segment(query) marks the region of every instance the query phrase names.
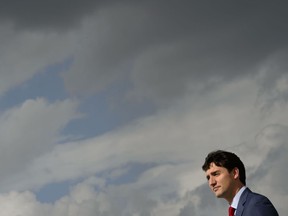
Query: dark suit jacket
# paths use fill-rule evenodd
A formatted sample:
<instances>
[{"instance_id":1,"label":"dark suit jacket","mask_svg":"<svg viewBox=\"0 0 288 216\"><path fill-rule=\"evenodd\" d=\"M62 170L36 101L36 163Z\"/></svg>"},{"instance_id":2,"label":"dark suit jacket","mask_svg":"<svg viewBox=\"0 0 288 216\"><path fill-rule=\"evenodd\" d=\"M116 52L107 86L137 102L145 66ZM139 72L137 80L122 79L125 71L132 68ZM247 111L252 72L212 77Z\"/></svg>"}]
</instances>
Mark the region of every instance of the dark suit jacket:
<instances>
[{"instance_id":1,"label":"dark suit jacket","mask_svg":"<svg viewBox=\"0 0 288 216\"><path fill-rule=\"evenodd\" d=\"M236 212L236 216L279 216L275 208L268 198L262 195L253 192L248 188L246 188L241 195L237 208Z\"/></svg>"}]
</instances>

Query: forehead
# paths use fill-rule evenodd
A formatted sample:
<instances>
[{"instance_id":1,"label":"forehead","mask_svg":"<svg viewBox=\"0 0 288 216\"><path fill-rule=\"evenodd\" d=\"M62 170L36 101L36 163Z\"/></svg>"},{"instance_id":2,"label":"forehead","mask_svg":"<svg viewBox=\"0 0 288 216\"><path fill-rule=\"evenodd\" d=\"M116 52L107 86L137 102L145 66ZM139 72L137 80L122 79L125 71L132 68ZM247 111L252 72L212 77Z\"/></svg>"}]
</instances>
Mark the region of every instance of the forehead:
<instances>
[{"instance_id":1,"label":"forehead","mask_svg":"<svg viewBox=\"0 0 288 216\"><path fill-rule=\"evenodd\" d=\"M218 170L226 170L226 168L219 166L217 166L213 161L212 163L210 163L209 167L206 171L206 174L210 174L208 173L214 172Z\"/></svg>"}]
</instances>

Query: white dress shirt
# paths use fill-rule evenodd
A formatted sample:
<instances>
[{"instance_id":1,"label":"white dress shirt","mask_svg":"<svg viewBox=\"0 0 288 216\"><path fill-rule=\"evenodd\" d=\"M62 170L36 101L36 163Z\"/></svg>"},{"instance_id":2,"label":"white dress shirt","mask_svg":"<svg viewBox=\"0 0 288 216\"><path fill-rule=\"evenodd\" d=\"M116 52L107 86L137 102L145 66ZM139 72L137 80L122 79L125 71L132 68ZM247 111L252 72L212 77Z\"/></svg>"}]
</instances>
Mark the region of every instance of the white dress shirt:
<instances>
[{"instance_id":1,"label":"white dress shirt","mask_svg":"<svg viewBox=\"0 0 288 216\"><path fill-rule=\"evenodd\" d=\"M245 186L243 186L237 193L234 197L232 202L231 204L231 208L232 206L235 210L234 215L236 215L237 207L241 196L243 192L247 187Z\"/></svg>"}]
</instances>

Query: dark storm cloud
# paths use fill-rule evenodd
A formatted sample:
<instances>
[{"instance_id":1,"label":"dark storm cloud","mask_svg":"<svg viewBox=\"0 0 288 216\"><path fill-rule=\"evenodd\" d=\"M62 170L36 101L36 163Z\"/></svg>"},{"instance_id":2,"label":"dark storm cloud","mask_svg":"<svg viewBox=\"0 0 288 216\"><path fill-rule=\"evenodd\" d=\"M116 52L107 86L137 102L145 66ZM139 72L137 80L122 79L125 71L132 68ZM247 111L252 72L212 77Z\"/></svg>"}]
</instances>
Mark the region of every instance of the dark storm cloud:
<instances>
[{"instance_id":1,"label":"dark storm cloud","mask_svg":"<svg viewBox=\"0 0 288 216\"><path fill-rule=\"evenodd\" d=\"M92 33L94 39L88 42L90 50L86 57L84 52L78 55L85 60L75 61L74 71L65 74L65 83L68 89L75 92L86 89L97 91L104 88L114 80L124 75L122 71L129 71L133 68L129 75L136 89L143 94L149 97L152 95L159 98L167 96L176 97L184 93L190 85L202 83L204 89L217 84L222 81L229 81L242 76L253 75L257 72L256 68L271 54L287 46L288 33L285 22L288 18L285 8L288 4L284 2L276 3L255 1L251 2L247 1L236 2L226 1L203 1L199 2L183 1L179 2L171 1L148 1L137 3L130 1L126 1L118 4L111 2L99 16L95 15L95 22L102 19L103 23L95 28L95 33ZM129 67L125 67L129 61Z\"/></svg>"},{"instance_id":2,"label":"dark storm cloud","mask_svg":"<svg viewBox=\"0 0 288 216\"><path fill-rule=\"evenodd\" d=\"M87 0L80 1L72 0L64 0L38 1L34 0L18 1L1 0L0 18L10 20L16 23L16 25L23 28L27 27L42 28L55 26L65 28L80 20L84 16L102 7L110 5L129 5L143 8L146 12L147 17L151 17L150 22L145 25L141 36L136 33L133 36L133 29L137 26L129 26L131 29L128 36L129 40L137 39L139 46L144 43L146 44L161 43L165 41L173 41L177 38L184 38L197 37L203 45L195 50L200 57L222 57L225 64L237 69L245 63L253 62L274 49L280 48L287 43L288 32L286 22L288 18L286 11L288 3L271 3L271 1L243 1L239 2L223 1L203 1L199 2L183 1L179 2L158 0L159 1L144 1L135 3L134 1L122 0L120 3L113 0L99 0L95 1ZM119 36L122 34L121 29L115 29L115 34ZM120 21L130 21L119 17ZM138 44L132 43L133 47ZM230 72L226 72L229 77Z\"/></svg>"},{"instance_id":3,"label":"dark storm cloud","mask_svg":"<svg viewBox=\"0 0 288 216\"><path fill-rule=\"evenodd\" d=\"M75 46L81 47L76 51L74 66L64 76L66 88L73 92L90 92L102 90L125 74L131 81L136 90L147 97L165 98L176 97L180 96L187 91L188 87L201 84L204 89L218 84L222 81L229 81L241 76L254 75L256 71L255 67L271 54L287 46L288 31L285 22L288 18L286 11L288 4L284 2L258 1L190 1L184 0L180 2L159 0L137 1L128 0L118 1L112 0L84 1L66 0L37 1L33 0L21 1L5 1L1 0L0 19L13 22L18 29L35 29L66 30L70 28L75 29L75 34L79 34L79 41L75 41ZM89 21L94 23L86 33L84 28L87 15L91 15ZM83 28L77 28L81 22Z\"/></svg>"},{"instance_id":4,"label":"dark storm cloud","mask_svg":"<svg viewBox=\"0 0 288 216\"><path fill-rule=\"evenodd\" d=\"M108 1L98 0L93 1L89 0L84 0L80 1L74 0L53 0L45 1L29 0L23 1L11 0L13 1L5 0L1 0L0 19L3 20L11 21L18 27L22 29L28 28L37 29L50 28L55 29L67 29L67 27L70 27L79 22L82 17L94 11L96 7L101 5Z\"/></svg>"},{"instance_id":5,"label":"dark storm cloud","mask_svg":"<svg viewBox=\"0 0 288 216\"><path fill-rule=\"evenodd\" d=\"M181 4L169 3L156 9L152 5L149 9L154 16L151 25L154 26L154 32L153 39L157 38L159 43L166 41L185 40L186 48L182 48L183 54L178 50L179 59L175 58L178 62L182 59L193 61L194 68L187 68L186 73L193 74L198 78L217 73L222 74L224 79L228 79L235 76L235 73L243 73L245 69L249 68L257 63L273 51L280 49L287 45L288 30L285 22L288 18L285 7L288 3L278 4L256 1L251 2L247 1L236 2L222 1L204 1L193 3L184 0Z\"/></svg>"},{"instance_id":6,"label":"dark storm cloud","mask_svg":"<svg viewBox=\"0 0 288 216\"><path fill-rule=\"evenodd\" d=\"M254 75L260 63L272 53L287 46L287 29L284 20L287 20L287 14L283 9L286 5L269 4L261 2L222 3L217 2L211 3L183 5L174 8L174 10L170 10L170 14L164 9L161 11L167 19L160 22L167 26L166 37L160 37L183 42L181 46L161 53L150 52L146 56L152 56L150 60L144 59L149 66L139 71L136 79L140 85L149 86L150 94L162 97L169 94L169 96L176 96L184 92L188 85L193 85L204 84L203 89L210 88L222 81L227 81L245 75ZM214 79L216 82L209 82ZM171 14L171 11L176 14Z\"/></svg>"}]
</instances>

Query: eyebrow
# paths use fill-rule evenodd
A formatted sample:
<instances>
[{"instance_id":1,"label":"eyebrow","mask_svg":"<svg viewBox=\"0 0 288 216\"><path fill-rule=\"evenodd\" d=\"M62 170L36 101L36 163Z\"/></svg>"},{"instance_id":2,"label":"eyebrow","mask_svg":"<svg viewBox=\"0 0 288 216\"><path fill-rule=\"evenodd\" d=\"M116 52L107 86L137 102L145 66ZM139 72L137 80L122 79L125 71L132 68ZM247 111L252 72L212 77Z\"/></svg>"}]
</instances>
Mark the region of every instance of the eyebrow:
<instances>
[{"instance_id":1,"label":"eyebrow","mask_svg":"<svg viewBox=\"0 0 288 216\"><path fill-rule=\"evenodd\" d=\"M211 179L210 178L210 176L211 175L214 176L218 173L222 172L220 170L216 170L210 173L210 175L209 175L206 175L207 180Z\"/></svg>"}]
</instances>

